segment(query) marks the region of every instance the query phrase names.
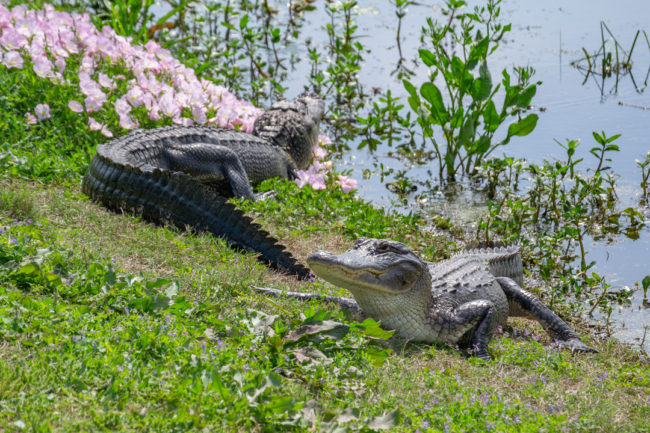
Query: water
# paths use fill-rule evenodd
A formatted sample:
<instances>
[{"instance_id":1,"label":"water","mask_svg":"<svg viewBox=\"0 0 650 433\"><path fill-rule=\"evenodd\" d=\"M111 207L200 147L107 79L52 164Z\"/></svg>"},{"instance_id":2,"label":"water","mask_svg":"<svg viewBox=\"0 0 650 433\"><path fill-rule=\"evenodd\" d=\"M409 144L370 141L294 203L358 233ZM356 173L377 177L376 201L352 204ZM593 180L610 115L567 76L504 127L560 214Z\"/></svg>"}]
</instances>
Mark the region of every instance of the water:
<instances>
[{"instance_id":1,"label":"water","mask_svg":"<svg viewBox=\"0 0 650 433\"><path fill-rule=\"evenodd\" d=\"M623 134L618 143L622 151L616 153L610 165L621 177L618 182L621 207L634 206L639 201L641 173L634 159L643 159L650 148L650 111L629 106L650 107L650 91L638 92L629 76L621 77L616 88L616 78L608 78L604 84L591 76L584 84L584 73L571 66L571 62L583 57L583 46L592 54L601 44L600 21L604 21L622 46L628 50L638 29L650 32L646 18L650 15L650 2L629 0L620 2L583 0L570 2L558 0L535 2L521 0L504 3L501 14L502 23L513 23L512 29L489 63L493 78L505 67L532 66L536 71L535 79L543 82L533 100L534 105L547 109L540 113L537 128L530 136L514 139L500 152L535 163L564 156L564 151L553 140L581 139L579 153L587 162L592 156L587 152L595 143L591 131L605 131L608 135ZM359 32L364 35L360 42L369 49L359 79L367 89L374 87L392 91L394 96L405 96L402 84L389 73L395 68L398 57L396 38L397 19L389 2L360 2ZM605 276L614 289L632 287L650 273L650 230L646 227L636 241L620 236L612 243L590 242L587 261L595 260L597 264L593 271ZM630 306L616 307L611 316L616 337L638 346L643 335L643 327L650 324L650 309L643 305L640 289L634 296ZM394 198L377 176L362 180L362 169L373 169L373 157L365 151L355 151L340 165L352 169L359 182L359 194L364 198L390 207ZM405 59L417 58L420 31L428 15L443 20L439 5L424 5L410 6L402 24L402 51ZM634 51L632 74L638 87L642 88L650 66L650 50L641 34ZM454 215L464 215L465 222L475 221L484 208L478 206ZM411 82L422 82L426 76L426 71L420 66ZM397 161L380 154L376 159L388 166L394 166ZM426 168L415 168L410 173L415 176L428 176ZM318 26L317 20L310 18L303 28ZM302 71L296 71L296 83L304 84L299 75ZM445 204L450 211L457 210L457 204ZM643 347L650 351L650 334ZM645 209L646 220L650 223L650 213Z\"/></svg>"},{"instance_id":2,"label":"water","mask_svg":"<svg viewBox=\"0 0 650 433\"><path fill-rule=\"evenodd\" d=\"M564 151L553 141L580 138L579 156L588 161L593 157L587 152L595 143L591 131L605 131L608 136L623 134L618 141L621 151L616 153L611 164L613 171L619 174L618 189L621 207L634 206L639 201L641 173L634 159L643 159L650 148L650 111L632 107L650 107L650 91L638 91L629 76L608 79L603 83L591 77L585 81L583 73L571 66L571 62L583 57L582 47L593 54L601 45L600 21L604 21L623 47L629 49L637 29L649 31L650 2L646 0L588 0L531 2L523 0L508 0L502 7L500 22L512 24L512 29L488 64L494 80L498 80L503 67L532 66L536 71L535 80L543 81L532 103L546 111L538 111L539 119L536 130L527 137L514 139L497 153L523 158L533 163L564 156ZM406 95L401 82L391 75L399 58L396 41L397 19L392 5L385 1L360 1L357 11L358 35L367 52L358 78L368 92L372 87L392 91L394 97ZM604 276L614 288L632 287L650 273L650 230L646 227L636 241L620 236L612 243L590 242L588 260L596 260L594 271ZM304 41L308 39L323 53L327 52L327 36L323 26L328 19L322 1L313 3L317 10L306 13L298 43L291 45L291 51L303 60L282 84L288 87L285 96L293 97L308 85L309 62ZM380 147L376 154L354 150L337 163L338 168L353 170L353 175L359 182L359 196L390 208L395 200L378 175L363 180L363 169L373 170L375 162L401 167L400 163L386 155L387 148ZM616 307L611 317L615 325L614 336L638 346L645 326L650 325L650 309L643 305L642 294L639 290L628 307ZM439 3L423 2L410 7L402 23L401 42L403 57L415 60L420 44L420 31L429 16L446 22ZM470 228L485 209L484 199L468 200L466 195L457 203L439 202L436 207L452 213ZM634 52L632 73L638 87L643 88L650 65L650 50L641 34ZM410 62L406 64L417 72L411 81L415 84L426 80L427 70ZM427 167L414 167L409 174L414 177L430 178ZM286 14L285 4L276 3L280 12L274 19L281 23ZM650 226L650 212L645 208L645 217ZM356 149L358 142L351 142L349 147ZM643 347L650 352L650 340ZM480 2L470 1L470 7Z\"/></svg>"}]
</instances>

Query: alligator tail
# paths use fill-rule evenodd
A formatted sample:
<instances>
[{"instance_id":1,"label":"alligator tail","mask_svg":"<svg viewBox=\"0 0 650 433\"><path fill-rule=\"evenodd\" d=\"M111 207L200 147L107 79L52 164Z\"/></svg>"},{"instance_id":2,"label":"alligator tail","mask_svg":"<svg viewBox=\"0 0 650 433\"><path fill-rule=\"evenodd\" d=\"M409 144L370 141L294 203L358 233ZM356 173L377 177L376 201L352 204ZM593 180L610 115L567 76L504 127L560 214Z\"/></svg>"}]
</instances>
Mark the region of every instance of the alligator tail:
<instances>
[{"instance_id":1,"label":"alligator tail","mask_svg":"<svg viewBox=\"0 0 650 433\"><path fill-rule=\"evenodd\" d=\"M248 251L260 253L260 259L276 269L292 274L302 279L312 276L309 269L295 260L277 240L223 197L214 193L210 189L186 174L153 168L149 170L127 165L118 164L97 154L93 159L83 180L82 191L92 199L100 202L112 210L123 210L142 215L145 219L162 224L170 224L182 228L189 226L198 231L206 231L224 239L234 246Z\"/></svg>"}]
</instances>

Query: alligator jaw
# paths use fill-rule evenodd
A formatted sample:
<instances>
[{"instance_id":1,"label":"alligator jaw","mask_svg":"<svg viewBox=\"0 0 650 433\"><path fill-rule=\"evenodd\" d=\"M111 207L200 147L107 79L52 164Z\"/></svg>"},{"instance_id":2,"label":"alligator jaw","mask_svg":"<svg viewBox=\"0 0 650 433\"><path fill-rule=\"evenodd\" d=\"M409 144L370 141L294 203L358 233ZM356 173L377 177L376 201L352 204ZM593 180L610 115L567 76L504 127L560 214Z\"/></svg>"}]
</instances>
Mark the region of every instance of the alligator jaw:
<instances>
[{"instance_id":1,"label":"alligator jaw","mask_svg":"<svg viewBox=\"0 0 650 433\"><path fill-rule=\"evenodd\" d=\"M310 255L306 260L314 273L332 284L354 291L359 290L367 292L380 292L393 295L401 294L411 289L413 285L420 277L422 270L418 264L406 259L389 262L381 261L359 261L360 256L353 250L349 250L342 254L335 255L327 251L319 251Z\"/></svg>"}]
</instances>

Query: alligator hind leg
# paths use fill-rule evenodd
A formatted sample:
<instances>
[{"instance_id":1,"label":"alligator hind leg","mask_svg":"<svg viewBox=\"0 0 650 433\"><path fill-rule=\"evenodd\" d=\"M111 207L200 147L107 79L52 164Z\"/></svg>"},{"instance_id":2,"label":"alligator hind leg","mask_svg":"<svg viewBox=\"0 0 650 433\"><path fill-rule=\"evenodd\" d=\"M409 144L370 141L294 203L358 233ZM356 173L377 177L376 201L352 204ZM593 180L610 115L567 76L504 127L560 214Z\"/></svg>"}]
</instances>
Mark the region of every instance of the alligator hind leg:
<instances>
[{"instance_id":1,"label":"alligator hind leg","mask_svg":"<svg viewBox=\"0 0 650 433\"><path fill-rule=\"evenodd\" d=\"M524 317L536 320L540 323L552 338L557 341L557 346L574 351L591 352L596 352L596 350L584 344L577 335L561 318L545 305L535 296L529 292L523 289L511 279L506 277L496 277L497 281L506 295L509 304L510 316L517 316Z\"/></svg>"},{"instance_id":2,"label":"alligator hind leg","mask_svg":"<svg viewBox=\"0 0 650 433\"><path fill-rule=\"evenodd\" d=\"M255 197L246 172L238 155L230 148L220 145L201 143L193 143L164 149L162 155L165 159L166 165L168 169L186 173L203 183L227 183L235 197L243 198L253 201Z\"/></svg>"}]
</instances>

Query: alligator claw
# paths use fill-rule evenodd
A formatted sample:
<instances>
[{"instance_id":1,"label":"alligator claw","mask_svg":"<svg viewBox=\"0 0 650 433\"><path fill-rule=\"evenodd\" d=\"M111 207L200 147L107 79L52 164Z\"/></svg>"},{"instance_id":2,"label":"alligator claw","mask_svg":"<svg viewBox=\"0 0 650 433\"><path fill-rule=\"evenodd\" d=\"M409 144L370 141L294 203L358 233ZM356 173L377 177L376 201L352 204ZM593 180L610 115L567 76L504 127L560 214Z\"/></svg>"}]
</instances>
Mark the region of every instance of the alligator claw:
<instances>
[{"instance_id":1,"label":"alligator claw","mask_svg":"<svg viewBox=\"0 0 650 433\"><path fill-rule=\"evenodd\" d=\"M555 342L556 346L561 349L571 350L571 352L593 352L597 353L599 351L588 346L578 339L570 339L568 340L559 340Z\"/></svg>"},{"instance_id":2,"label":"alligator claw","mask_svg":"<svg viewBox=\"0 0 650 433\"><path fill-rule=\"evenodd\" d=\"M276 191L271 190L266 192L260 193L256 193L255 196L255 201L264 201L271 198L275 198L277 194Z\"/></svg>"}]
</instances>

